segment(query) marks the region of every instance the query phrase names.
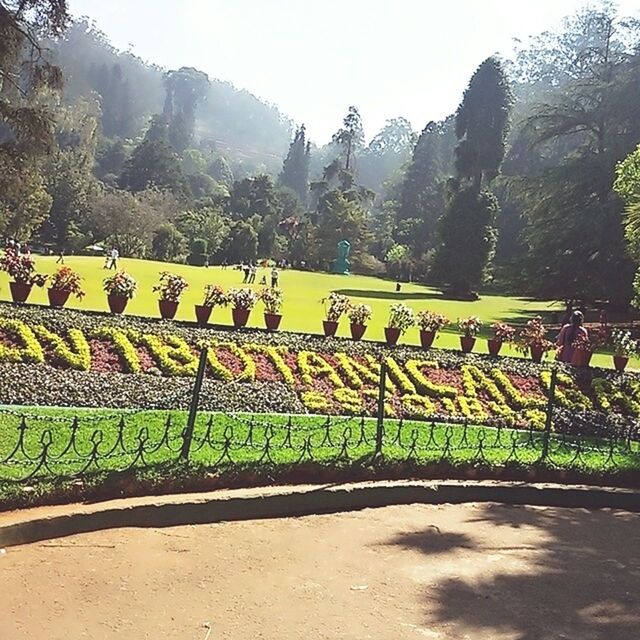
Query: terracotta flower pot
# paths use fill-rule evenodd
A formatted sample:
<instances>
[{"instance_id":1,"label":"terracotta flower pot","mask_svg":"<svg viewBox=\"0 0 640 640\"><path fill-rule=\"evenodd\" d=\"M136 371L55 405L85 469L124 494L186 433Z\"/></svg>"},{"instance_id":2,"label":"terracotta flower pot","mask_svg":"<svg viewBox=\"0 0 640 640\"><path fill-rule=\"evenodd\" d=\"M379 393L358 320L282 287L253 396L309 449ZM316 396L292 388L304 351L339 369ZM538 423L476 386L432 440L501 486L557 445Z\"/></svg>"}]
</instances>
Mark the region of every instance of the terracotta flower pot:
<instances>
[{"instance_id":1,"label":"terracotta flower pot","mask_svg":"<svg viewBox=\"0 0 640 640\"><path fill-rule=\"evenodd\" d=\"M251 309L237 308L232 308L232 315L233 323L235 328L240 328L245 327L248 321Z\"/></svg>"},{"instance_id":2,"label":"terracotta flower pot","mask_svg":"<svg viewBox=\"0 0 640 640\"><path fill-rule=\"evenodd\" d=\"M32 289L32 285L27 284L20 282L13 282L12 280L9 284L11 294L13 302L17 302L22 303L26 301L30 294Z\"/></svg>"},{"instance_id":3,"label":"terracotta flower pot","mask_svg":"<svg viewBox=\"0 0 640 640\"><path fill-rule=\"evenodd\" d=\"M502 346L503 342L502 340L497 339L488 339L488 351L490 355L494 357L498 356Z\"/></svg>"},{"instance_id":4,"label":"terracotta flower pot","mask_svg":"<svg viewBox=\"0 0 640 640\"><path fill-rule=\"evenodd\" d=\"M199 325L204 326L208 323L212 312L213 308L209 306L199 305L194 306L195 311L196 319Z\"/></svg>"},{"instance_id":5,"label":"terracotta flower pot","mask_svg":"<svg viewBox=\"0 0 640 640\"><path fill-rule=\"evenodd\" d=\"M535 345L531 345L530 350L531 360L536 363L540 363L544 354L544 350L542 346Z\"/></svg>"},{"instance_id":6,"label":"terracotta flower pot","mask_svg":"<svg viewBox=\"0 0 640 640\"><path fill-rule=\"evenodd\" d=\"M476 338L472 336L460 336L460 340L461 348L464 353L469 353L472 351L476 341Z\"/></svg>"},{"instance_id":7,"label":"terracotta flower pot","mask_svg":"<svg viewBox=\"0 0 640 640\"><path fill-rule=\"evenodd\" d=\"M178 307L179 303L176 301L162 300L158 301L159 306L160 314L163 319L172 319L175 317Z\"/></svg>"},{"instance_id":8,"label":"terracotta flower pot","mask_svg":"<svg viewBox=\"0 0 640 640\"><path fill-rule=\"evenodd\" d=\"M421 345L423 349L427 349L431 347L433 343L436 336L436 331L427 331L421 329L419 333L420 333L420 339Z\"/></svg>"},{"instance_id":9,"label":"terracotta flower pot","mask_svg":"<svg viewBox=\"0 0 640 640\"><path fill-rule=\"evenodd\" d=\"M268 330L272 331L276 331L279 327L282 318L282 314L277 314L265 312L264 315L265 325Z\"/></svg>"},{"instance_id":10,"label":"terracotta flower pot","mask_svg":"<svg viewBox=\"0 0 640 640\"><path fill-rule=\"evenodd\" d=\"M366 330L367 326L362 324L356 323L350 323L350 327L351 335L353 340L360 340L364 334Z\"/></svg>"},{"instance_id":11,"label":"terracotta flower pot","mask_svg":"<svg viewBox=\"0 0 640 640\"><path fill-rule=\"evenodd\" d=\"M615 368L618 372L624 371L629 361L629 357L625 356L614 355L613 360Z\"/></svg>"},{"instance_id":12,"label":"terracotta flower pot","mask_svg":"<svg viewBox=\"0 0 640 640\"><path fill-rule=\"evenodd\" d=\"M324 336L327 337L334 337L338 327L338 322L334 321L324 320L323 322Z\"/></svg>"},{"instance_id":13,"label":"terracotta flower pot","mask_svg":"<svg viewBox=\"0 0 640 640\"><path fill-rule=\"evenodd\" d=\"M575 349L572 357L571 364L575 366L589 366L590 362L593 352L583 349Z\"/></svg>"},{"instance_id":14,"label":"terracotta flower pot","mask_svg":"<svg viewBox=\"0 0 640 640\"><path fill-rule=\"evenodd\" d=\"M386 341L388 345L392 346L396 345L401 334L400 329L393 327L385 327L384 332L385 330L385 335Z\"/></svg>"},{"instance_id":15,"label":"terracotta flower pot","mask_svg":"<svg viewBox=\"0 0 640 640\"><path fill-rule=\"evenodd\" d=\"M111 312L115 314L122 314L127 306L129 300L126 296L122 296L113 294L109 294L107 297L108 304Z\"/></svg>"},{"instance_id":16,"label":"terracotta flower pot","mask_svg":"<svg viewBox=\"0 0 640 640\"><path fill-rule=\"evenodd\" d=\"M49 288L47 291L50 306L59 308L64 306L68 300L71 292L58 289Z\"/></svg>"}]
</instances>

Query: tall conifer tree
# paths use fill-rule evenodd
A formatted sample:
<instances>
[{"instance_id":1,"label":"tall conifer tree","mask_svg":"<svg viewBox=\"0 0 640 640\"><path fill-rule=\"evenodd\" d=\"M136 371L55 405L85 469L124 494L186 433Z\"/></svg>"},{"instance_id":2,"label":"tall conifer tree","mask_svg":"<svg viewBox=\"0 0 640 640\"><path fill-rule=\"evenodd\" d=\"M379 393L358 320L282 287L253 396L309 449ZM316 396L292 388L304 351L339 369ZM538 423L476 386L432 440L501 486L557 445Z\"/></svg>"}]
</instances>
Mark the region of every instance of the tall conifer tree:
<instances>
[{"instance_id":1,"label":"tall conifer tree","mask_svg":"<svg viewBox=\"0 0 640 640\"><path fill-rule=\"evenodd\" d=\"M486 188L497 174L504 156L509 114L512 102L511 90L499 60L491 56L481 64L472 77L456 115L456 134L459 141L455 151L456 178L449 181L446 210L440 221L440 242L436 249L432 274L442 285L456 295L469 296L473 294L473 289L482 283L495 247L496 235L494 224L499 207L495 196Z\"/></svg>"},{"instance_id":2,"label":"tall conifer tree","mask_svg":"<svg viewBox=\"0 0 640 640\"><path fill-rule=\"evenodd\" d=\"M310 144L306 139L306 134L305 127L303 124L296 132L293 140L290 145L288 153L283 163L283 167L279 177L279 181L281 185L289 188L297 194L303 206L307 205L309 190L309 173L310 151Z\"/></svg>"}]
</instances>

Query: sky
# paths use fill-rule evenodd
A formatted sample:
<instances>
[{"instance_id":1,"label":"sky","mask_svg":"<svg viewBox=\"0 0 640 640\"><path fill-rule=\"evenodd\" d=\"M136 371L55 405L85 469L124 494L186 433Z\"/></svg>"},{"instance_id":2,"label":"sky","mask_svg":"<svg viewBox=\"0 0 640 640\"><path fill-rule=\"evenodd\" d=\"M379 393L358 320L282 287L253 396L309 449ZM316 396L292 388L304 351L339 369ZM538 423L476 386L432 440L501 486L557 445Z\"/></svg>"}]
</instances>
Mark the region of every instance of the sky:
<instances>
[{"instance_id":1,"label":"sky","mask_svg":"<svg viewBox=\"0 0 640 640\"><path fill-rule=\"evenodd\" d=\"M513 51L514 38L521 39L558 26L564 16L587 4L580 0L94 0L69 0L73 16L89 16L118 49L128 49L146 61L171 69L187 66L199 68L211 77L228 81L277 106L297 124L304 123L311 138L320 145L328 141L351 105L359 107L368 139L373 136L389 118L404 116L420 131L428 121L440 119L455 111L473 71L485 58L496 53L506 55ZM638 0L618 0L621 13L638 15Z\"/></svg>"}]
</instances>

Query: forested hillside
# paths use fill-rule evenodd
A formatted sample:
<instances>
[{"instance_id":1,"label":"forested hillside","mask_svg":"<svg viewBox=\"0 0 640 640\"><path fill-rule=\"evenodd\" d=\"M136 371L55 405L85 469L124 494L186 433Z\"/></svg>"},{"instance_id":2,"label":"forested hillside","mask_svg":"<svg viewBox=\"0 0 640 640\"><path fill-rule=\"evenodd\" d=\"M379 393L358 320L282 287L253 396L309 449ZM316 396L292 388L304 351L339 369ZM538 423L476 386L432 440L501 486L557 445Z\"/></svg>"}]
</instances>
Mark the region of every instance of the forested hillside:
<instances>
[{"instance_id":1,"label":"forested hillside","mask_svg":"<svg viewBox=\"0 0 640 640\"><path fill-rule=\"evenodd\" d=\"M554 31L531 37L510 60L493 57L479 62L456 112L441 122L432 122L426 104L424 128L416 132L404 117L391 118L367 144L360 109L351 107L328 144L319 149L310 142L310 132L248 93L206 76L195 59L191 67L164 70L114 48L100 31L85 21L71 22L64 6L47 34L39 25L36 14L19 14L14 3L0 2L2 33L0 91L0 234L74 252L99 241L128 255L175 261L282 259L320 269L332 268L337 240L350 240L352 267L357 271L434 283L455 296L470 297L487 285L510 292L562 299L600 300L623 306L633 297L632 282L637 263L639 176L631 154L640 142L640 27L607 4L581 10Z\"/></svg>"}]
</instances>

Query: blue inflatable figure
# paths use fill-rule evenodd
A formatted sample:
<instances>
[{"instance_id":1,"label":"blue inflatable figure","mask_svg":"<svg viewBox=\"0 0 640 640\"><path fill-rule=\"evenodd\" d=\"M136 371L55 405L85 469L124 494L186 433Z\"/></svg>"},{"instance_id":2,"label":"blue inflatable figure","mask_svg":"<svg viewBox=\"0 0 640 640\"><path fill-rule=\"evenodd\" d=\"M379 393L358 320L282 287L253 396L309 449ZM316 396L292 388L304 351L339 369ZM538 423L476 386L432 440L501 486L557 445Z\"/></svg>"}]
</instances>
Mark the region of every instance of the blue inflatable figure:
<instances>
[{"instance_id":1,"label":"blue inflatable figure","mask_svg":"<svg viewBox=\"0 0 640 640\"><path fill-rule=\"evenodd\" d=\"M342 240L337 243L337 258L334 263L334 273L348 275L350 268L350 262L348 258L350 253L351 245L347 240Z\"/></svg>"}]
</instances>

